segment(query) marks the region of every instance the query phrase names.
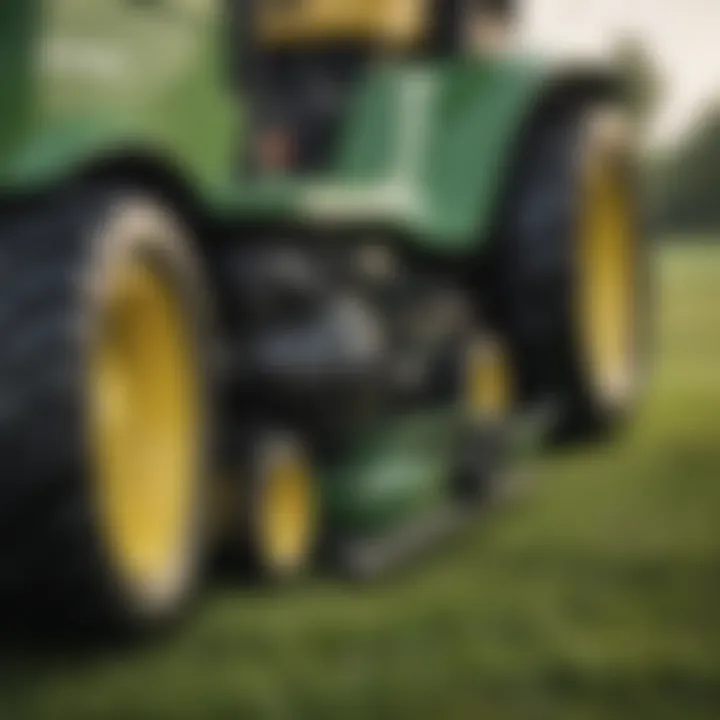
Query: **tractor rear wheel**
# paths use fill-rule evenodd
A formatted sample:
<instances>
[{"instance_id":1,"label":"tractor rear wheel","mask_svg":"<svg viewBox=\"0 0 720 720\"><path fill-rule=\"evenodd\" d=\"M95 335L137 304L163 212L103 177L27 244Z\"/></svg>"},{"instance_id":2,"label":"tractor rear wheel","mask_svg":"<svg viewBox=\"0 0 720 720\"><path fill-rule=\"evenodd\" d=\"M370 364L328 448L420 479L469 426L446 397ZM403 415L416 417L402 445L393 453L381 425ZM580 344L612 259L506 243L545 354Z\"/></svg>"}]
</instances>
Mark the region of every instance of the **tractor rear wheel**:
<instances>
[{"instance_id":1,"label":"tractor rear wheel","mask_svg":"<svg viewBox=\"0 0 720 720\"><path fill-rule=\"evenodd\" d=\"M631 414L639 394L646 355L649 261L642 241L628 123L619 110L611 106L580 106L575 104L548 111L529 135L511 193L497 248L497 285L500 313L518 368L521 400L529 406L545 406L555 421L551 432L555 439L578 441L600 436L618 427Z\"/></svg>"},{"instance_id":2,"label":"tractor rear wheel","mask_svg":"<svg viewBox=\"0 0 720 720\"><path fill-rule=\"evenodd\" d=\"M175 617L188 600L196 580L202 549L202 481L206 447L206 412L203 291L198 270L181 223L172 212L144 194L110 189L82 192L56 200L34 214L8 219L2 226L0 316L0 512L0 602L29 612L31 621L44 620L92 630L142 631L153 629Z\"/></svg>"}]
</instances>

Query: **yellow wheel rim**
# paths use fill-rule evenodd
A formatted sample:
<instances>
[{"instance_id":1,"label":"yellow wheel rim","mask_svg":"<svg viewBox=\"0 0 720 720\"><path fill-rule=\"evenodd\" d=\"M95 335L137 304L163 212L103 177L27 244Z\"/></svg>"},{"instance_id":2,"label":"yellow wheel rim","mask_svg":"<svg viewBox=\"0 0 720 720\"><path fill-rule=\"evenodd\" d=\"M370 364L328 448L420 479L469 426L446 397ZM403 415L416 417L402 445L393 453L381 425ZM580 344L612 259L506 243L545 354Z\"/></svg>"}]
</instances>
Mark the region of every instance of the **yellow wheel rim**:
<instances>
[{"instance_id":1,"label":"yellow wheel rim","mask_svg":"<svg viewBox=\"0 0 720 720\"><path fill-rule=\"evenodd\" d=\"M619 167L613 165L608 158L598 158L589 165L586 182L578 260L579 325L590 381L598 395L608 404L621 404L631 391L633 378L633 349L635 294L635 266L632 219L627 186Z\"/></svg>"},{"instance_id":2,"label":"yellow wheel rim","mask_svg":"<svg viewBox=\"0 0 720 720\"><path fill-rule=\"evenodd\" d=\"M296 571L305 566L312 551L315 536L316 514L312 481L307 461L303 454L292 445L270 444L261 471L265 474L260 487L258 522L261 560L268 572L281 574Z\"/></svg>"},{"instance_id":3,"label":"yellow wheel rim","mask_svg":"<svg viewBox=\"0 0 720 720\"><path fill-rule=\"evenodd\" d=\"M133 259L116 270L105 295L90 364L91 421L95 444L101 524L106 531L109 549L123 577L137 587L156 592L170 589L179 579L189 551L188 542L195 529L193 523L198 452L198 402L197 371L191 346L191 335L183 305L169 280L142 259Z\"/></svg>"},{"instance_id":4,"label":"yellow wheel rim","mask_svg":"<svg viewBox=\"0 0 720 720\"><path fill-rule=\"evenodd\" d=\"M514 401L514 390L509 360L502 344L493 340L484 340L476 343L470 349L467 369L466 396L469 409L472 416L479 419L499 420L508 417Z\"/></svg>"}]
</instances>

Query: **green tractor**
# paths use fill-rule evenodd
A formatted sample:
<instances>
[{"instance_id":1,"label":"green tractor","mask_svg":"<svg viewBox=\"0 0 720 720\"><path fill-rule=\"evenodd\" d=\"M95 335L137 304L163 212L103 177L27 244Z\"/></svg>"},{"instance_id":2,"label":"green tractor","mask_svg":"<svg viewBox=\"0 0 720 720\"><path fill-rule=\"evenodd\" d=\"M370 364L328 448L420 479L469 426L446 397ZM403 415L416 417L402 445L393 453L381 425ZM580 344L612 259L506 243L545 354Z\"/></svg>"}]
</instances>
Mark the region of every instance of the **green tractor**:
<instances>
[{"instance_id":1,"label":"green tractor","mask_svg":"<svg viewBox=\"0 0 720 720\"><path fill-rule=\"evenodd\" d=\"M603 437L626 421L639 396L644 362L646 258L642 247L633 174L633 134L621 80L608 68L556 65L512 56L513 7L498 0L5 0L0 6L0 526L0 603L6 612L78 627L146 631L179 616L217 555L272 583L294 579L323 563L352 576L379 573L502 492L509 462L534 438L553 444Z\"/></svg>"}]
</instances>

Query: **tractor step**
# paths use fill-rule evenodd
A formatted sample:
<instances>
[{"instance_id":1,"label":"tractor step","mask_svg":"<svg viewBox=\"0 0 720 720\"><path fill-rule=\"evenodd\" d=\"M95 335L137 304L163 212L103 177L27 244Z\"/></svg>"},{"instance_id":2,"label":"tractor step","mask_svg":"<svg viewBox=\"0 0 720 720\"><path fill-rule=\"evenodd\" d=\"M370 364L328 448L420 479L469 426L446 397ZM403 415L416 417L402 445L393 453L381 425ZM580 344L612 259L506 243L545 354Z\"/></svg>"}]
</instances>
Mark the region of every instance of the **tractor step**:
<instances>
[{"instance_id":1,"label":"tractor step","mask_svg":"<svg viewBox=\"0 0 720 720\"><path fill-rule=\"evenodd\" d=\"M416 517L383 535L350 539L341 542L336 555L338 566L349 579L359 581L370 580L384 576L454 536L489 510L519 498L523 495L528 486L526 475L516 474L504 479L493 496L478 505L451 503L443 506L430 513Z\"/></svg>"}]
</instances>

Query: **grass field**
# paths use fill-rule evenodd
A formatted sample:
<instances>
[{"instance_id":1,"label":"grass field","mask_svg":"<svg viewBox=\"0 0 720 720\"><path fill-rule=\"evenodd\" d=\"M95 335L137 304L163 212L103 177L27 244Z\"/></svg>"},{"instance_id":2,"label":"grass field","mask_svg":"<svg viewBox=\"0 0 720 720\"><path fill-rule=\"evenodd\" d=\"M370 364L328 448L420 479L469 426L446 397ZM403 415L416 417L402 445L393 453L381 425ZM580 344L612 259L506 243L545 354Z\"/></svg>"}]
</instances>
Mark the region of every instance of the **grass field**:
<instances>
[{"instance_id":1,"label":"grass field","mask_svg":"<svg viewBox=\"0 0 720 720\"><path fill-rule=\"evenodd\" d=\"M659 261L661 321L657 336L659 359L649 398L636 426L622 443L592 456L585 453L544 461L533 471L538 481L534 491L519 504L500 513L423 564L382 585L359 590L326 580L279 596L260 596L230 588L213 590L192 622L165 643L123 655L48 662L3 655L0 684L0 719L120 720L258 718L352 720L356 718L468 719L543 718L720 718L720 246L665 247Z\"/></svg>"}]
</instances>

